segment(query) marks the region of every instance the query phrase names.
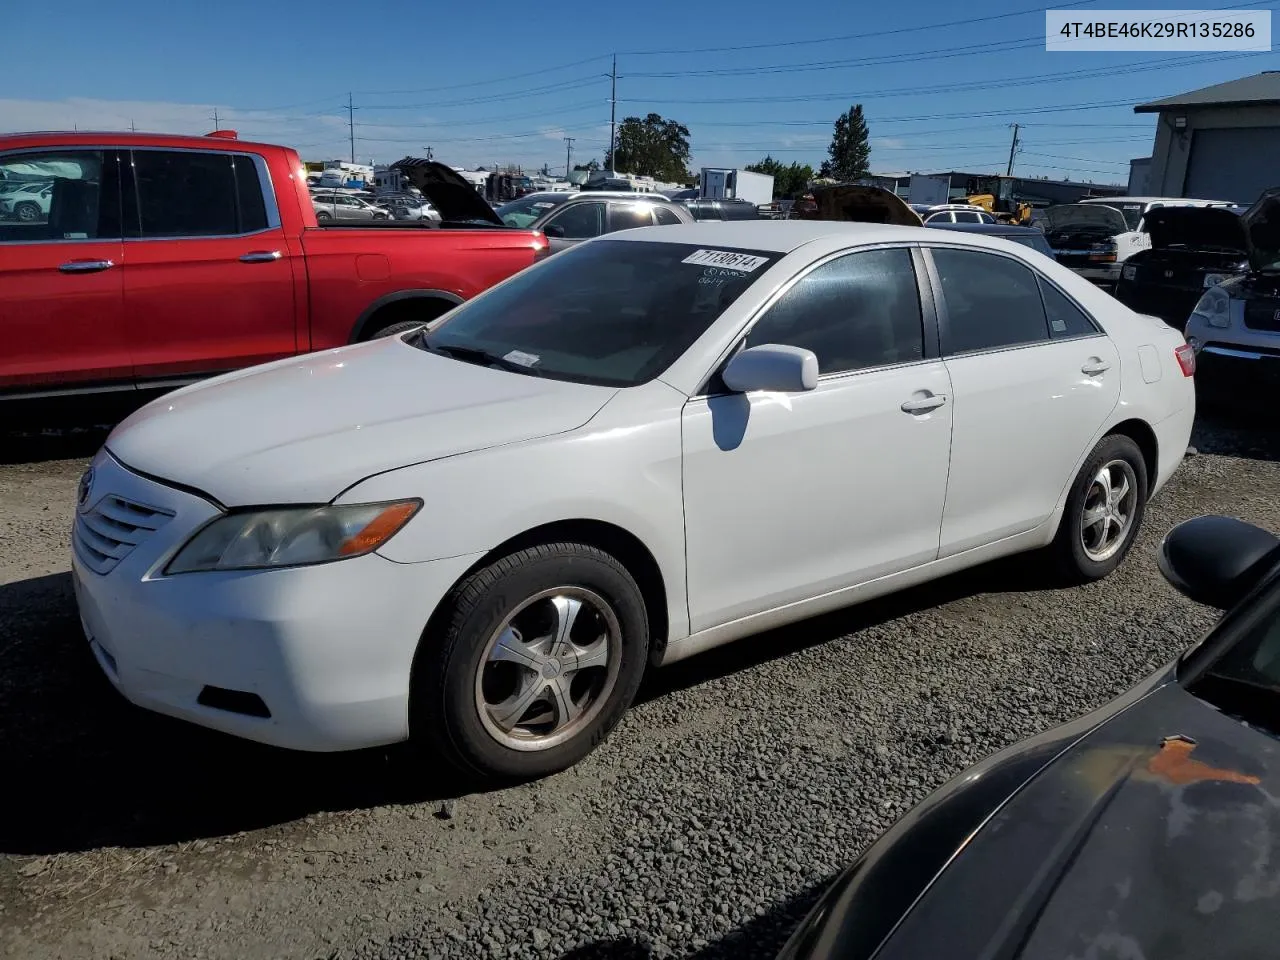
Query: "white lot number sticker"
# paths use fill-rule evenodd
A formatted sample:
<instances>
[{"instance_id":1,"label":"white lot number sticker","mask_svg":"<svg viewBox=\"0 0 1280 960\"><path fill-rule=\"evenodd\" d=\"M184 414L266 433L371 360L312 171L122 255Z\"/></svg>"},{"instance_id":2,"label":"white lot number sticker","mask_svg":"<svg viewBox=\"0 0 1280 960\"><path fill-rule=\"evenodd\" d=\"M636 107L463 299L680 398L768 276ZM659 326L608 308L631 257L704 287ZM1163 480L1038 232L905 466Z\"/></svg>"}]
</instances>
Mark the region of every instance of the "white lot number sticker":
<instances>
[{"instance_id":1,"label":"white lot number sticker","mask_svg":"<svg viewBox=\"0 0 1280 960\"><path fill-rule=\"evenodd\" d=\"M504 356L504 360L527 367L533 367L541 361L539 356L517 350L513 350Z\"/></svg>"},{"instance_id":2,"label":"white lot number sticker","mask_svg":"<svg viewBox=\"0 0 1280 960\"><path fill-rule=\"evenodd\" d=\"M752 272L769 261L767 257L758 256L728 251L720 251L704 249L699 249L684 259L681 263L710 266L716 266L747 273Z\"/></svg>"}]
</instances>

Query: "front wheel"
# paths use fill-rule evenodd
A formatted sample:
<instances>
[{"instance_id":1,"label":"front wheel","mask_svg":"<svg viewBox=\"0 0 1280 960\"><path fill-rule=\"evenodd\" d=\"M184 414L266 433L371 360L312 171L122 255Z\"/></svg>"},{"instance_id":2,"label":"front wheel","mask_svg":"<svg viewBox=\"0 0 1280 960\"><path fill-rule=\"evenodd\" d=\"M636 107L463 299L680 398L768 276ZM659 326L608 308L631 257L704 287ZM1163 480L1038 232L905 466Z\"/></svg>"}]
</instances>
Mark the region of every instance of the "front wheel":
<instances>
[{"instance_id":1,"label":"front wheel","mask_svg":"<svg viewBox=\"0 0 1280 960\"><path fill-rule=\"evenodd\" d=\"M330 221L333 219L331 213L324 211L316 211L316 220L321 223Z\"/></svg>"},{"instance_id":2,"label":"front wheel","mask_svg":"<svg viewBox=\"0 0 1280 960\"><path fill-rule=\"evenodd\" d=\"M576 543L554 543L520 550L474 573L453 591L436 635L424 635L415 664L411 700L411 735L420 744L429 745L460 769L494 780L532 779L570 767L597 746L622 717L636 695L648 657L648 620L642 596L632 576L616 558L594 547Z\"/></svg>"},{"instance_id":3,"label":"front wheel","mask_svg":"<svg viewBox=\"0 0 1280 960\"><path fill-rule=\"evenodd\" d=\"M14 213L16 217L20 222L29 223L34 222L40 219L42 211L38 204L29 201L25 201L17 204L14 209Z\"/></svg>"},{"instance_id":4,"label":"front wheel","mask_svg":"<svg viewBox=\"0 0 1280 960\"><path fill-rule=\"evenodd\" d=\"M1143 521L1149 486L1145 460L1140 449L1132 439L1123 435L1108 435L1100 441L1086 460L1072 486L1055 541L1050 549L1060 571L1072 581L1079 583L1102 579L1117 567L1131 548Z\"/></svg>"}]
</instances>

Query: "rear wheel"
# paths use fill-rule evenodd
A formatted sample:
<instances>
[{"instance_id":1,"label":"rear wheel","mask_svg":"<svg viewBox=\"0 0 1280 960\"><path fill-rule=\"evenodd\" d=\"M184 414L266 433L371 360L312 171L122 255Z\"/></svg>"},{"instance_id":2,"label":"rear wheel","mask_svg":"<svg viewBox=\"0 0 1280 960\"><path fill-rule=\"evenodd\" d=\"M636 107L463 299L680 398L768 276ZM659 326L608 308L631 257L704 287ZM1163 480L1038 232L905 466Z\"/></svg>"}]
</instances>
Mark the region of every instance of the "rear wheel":
<instances>
[{"instance_id":1,"label":"rear wheel","mask_svg":"<svg viewBox=\"0 0 1280 960\"><path fill-rule=\"evenodd\" d=\"M333 218L329 212L325 211L316 211L316 218L318 222L324 222L331 221Z\"/></svg>"},{"instance_id":2,"label":"rear wheel","mask_svg":"<svg viewBox=\"0 0 1280 960\"><path fill-rule=\"evenodd\" d=\"M1145 460L1139 447L1130 437L1116 434L1104 437L1087 458L1071 488L1056 538L1050 550L1060 571L1073 582L1086 582L1104 578L1117 567L1131 549L1144 517L1149 485Z\"/></svg>"},{"instance_id":3,"label":"rear wheel","mask_svg":"<svg viewBox=\"0 0 1280 960\"><path fill-rule=\"evenodd\" d=\"M29 223L40 219L41 214L41 210L38 204L29 201L25 201L17 204L14 208L14 214L19 221Z\"/></svg>"},{"instance_id":4,"label":"rear wheel","mask_svg":"<svg viewBox=\"0 0 1280 960\"><path fill-rule=\"evenodd\" d=\"M631 704L643 675L649 644L647 615L639 588L621 562L595 547L576 543L554 543L518 551L477 571L453 590L438 634L423 637L414 670L411 711L412 736L464 771L494 780L529 779L548 775L575 764L605 738Z\"/></svg>"},{"instance_id":5,"label":"rear wheel","mask_svg":"<svg viewBox=\"0 0 1280 960\"><path fill-rule=\"evenodd\" d=\"M372 334L369 339L376 339L384 337L396 335L423 326L427 321L405 321L392 324L386 327L379 329Z\"/></svg>"}]
</instances>

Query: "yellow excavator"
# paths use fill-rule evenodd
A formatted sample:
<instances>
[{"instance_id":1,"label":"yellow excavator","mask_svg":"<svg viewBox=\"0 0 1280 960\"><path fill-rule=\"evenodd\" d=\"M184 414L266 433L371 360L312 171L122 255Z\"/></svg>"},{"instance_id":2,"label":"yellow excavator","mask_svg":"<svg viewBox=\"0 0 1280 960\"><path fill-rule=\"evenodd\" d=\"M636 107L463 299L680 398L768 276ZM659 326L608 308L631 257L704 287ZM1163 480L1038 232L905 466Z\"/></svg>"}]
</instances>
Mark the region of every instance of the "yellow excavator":
<instances>
[{"instance_id":1,"label":"yellow excavator","mask_svg":"<svg viewBox=\"0 0 1280 960\"><path fill-rule=\"evenodd\" d=\"M969 179L966 185L967 196L962 201L980 207L991 213L999 222L1024 226L1031 225L1032 207L1028 204L1015 200L1013 194L1014 178L1006 176L992 176Z\"/></svg>"}]
</instances>

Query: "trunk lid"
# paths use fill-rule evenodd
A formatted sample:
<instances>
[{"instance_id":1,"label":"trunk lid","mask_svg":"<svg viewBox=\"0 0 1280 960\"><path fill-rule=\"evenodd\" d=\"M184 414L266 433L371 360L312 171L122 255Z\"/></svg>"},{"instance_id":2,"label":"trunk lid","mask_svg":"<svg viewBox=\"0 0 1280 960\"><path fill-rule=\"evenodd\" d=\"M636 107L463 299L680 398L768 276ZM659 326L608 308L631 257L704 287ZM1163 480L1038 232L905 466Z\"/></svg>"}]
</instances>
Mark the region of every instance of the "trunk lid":
<instances>
[{"instance_id":1,"label":"trunk lid","mask_svg":"<svg viewBox=\"0 0 1280 960\"><path fill-rule=\"evenodd\" d=\"M477 191L475 187L448 166L438 162L412 158L407 158L394 164L436 209L445 221L460 222L482 222L501 227L506 226L490 205Z\"/></svg>"},{"instance_id":2,"label":"trunk lid","mask_svg":"<svg viewBox=\"0 0 1280 960\"><path fill-rule=\"evenodd\" d=\"M1166 206L1150 209L1145 216L1146 231L1150 237L1152 250L1164 250L1172 248L1210 252L1248 254L1249 240L1245 224L1241 217L1225 208Z\"/></svg>"},{"instance_id":3,"label":"trunk lid","mask_svg":"<svg viewBox=\"0 0 1280 960\"><path fill-rule=\"evenodd\" d=\"M815 209L803 212L797 218L833 221L878 223L911 226L924 226L921 217L899 197L890 191L879 187L854 184L838 184L815 188L812 192Z\"/></svg>"},{"instance_id":4,"label":"trunk lid","mask_svg":"<svg viewBox=\"0 0 1280 960\"><path fill-rule=\"evenodd\" d=\"M1280 187L1273 187L1263 192L1259 199L1239 217L1244 223L1250 265L1256 271L1274 269L1280 265Z\"/></svg>"}]
</instances>

